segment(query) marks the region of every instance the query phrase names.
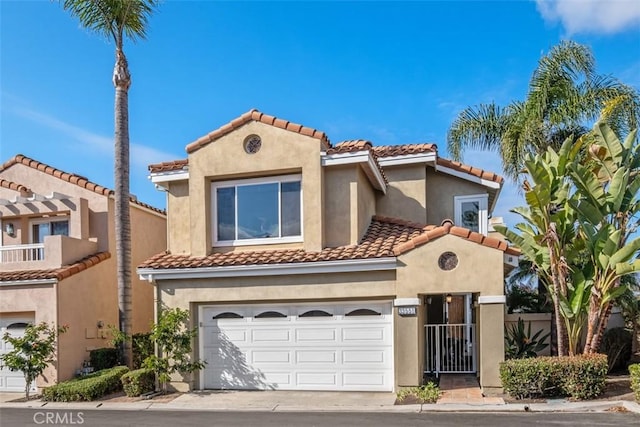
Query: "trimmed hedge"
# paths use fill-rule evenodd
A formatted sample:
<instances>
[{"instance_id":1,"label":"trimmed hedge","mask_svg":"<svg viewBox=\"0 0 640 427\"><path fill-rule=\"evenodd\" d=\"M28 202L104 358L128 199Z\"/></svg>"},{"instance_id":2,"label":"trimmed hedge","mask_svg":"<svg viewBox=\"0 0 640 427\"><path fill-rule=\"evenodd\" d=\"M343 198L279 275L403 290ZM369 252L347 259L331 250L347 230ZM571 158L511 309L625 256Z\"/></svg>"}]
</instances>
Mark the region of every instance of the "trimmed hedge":
<instances>
[{"instance_id":1,"label":"trimmed hedge","mask_svg":"<svg viewBox=\"0 0 640 427\"><path fill-rule=\"evenodd\" d=\"M124 391L128 397L137 397L144 393L155 391L155 373L151 370L142 368L144 369L139 369L125 373L121 378Z\"/></svg>"},{"instance_id":2,"label":"trimmed hedge","mask_svg":"<svg viewBox=\"0 0 640 427\"><path fill-rule=\"evenodd\" d=\"M599 354L568 357L541 357L526 359L513 359L500 363L500 376L505 392L516 399L564 396L582 400L595 398L604 392L606 376L608 367L606 355Z\"/></svg>"},{"instance_id":3,"label":"trimmed hedge","mask_svg":"<svg viewBox=\"0 0 640 427\"><path fill-rule=\"evenodd\" d=\"M118 365L118 357L119 359L118 349L114 348L98 348L100 349L90 350L90 361L91 367L93 367L95 371L99 371L112 368Z\"/></svg>"},{"instance_id":4,"label":"trimmed hedge","mask_svg":"<svg viewBox=\"0 0 640 427\"><path fill-rule=\"evenodd\" d=\"M628 368L630 375L630 380L631 388L634 393L636 401L640 402L640 364L631 364Z\"/></svg>"},{"instance_id":5,"label":"trimmed hedge","mask_svg":"<svg viewBox=\"0 0 640 427\"><path fill-rule=\"evenodd\" d=\"M44 389L43 394L43 399L47 401L67 402L76 401L91 401L108 394L122 390L122 384L120 380L123 374L127 373L130 370L125 366L118 366L113 368L99 371L85 376L66 381Z\"/></svg>"}]
</instances>

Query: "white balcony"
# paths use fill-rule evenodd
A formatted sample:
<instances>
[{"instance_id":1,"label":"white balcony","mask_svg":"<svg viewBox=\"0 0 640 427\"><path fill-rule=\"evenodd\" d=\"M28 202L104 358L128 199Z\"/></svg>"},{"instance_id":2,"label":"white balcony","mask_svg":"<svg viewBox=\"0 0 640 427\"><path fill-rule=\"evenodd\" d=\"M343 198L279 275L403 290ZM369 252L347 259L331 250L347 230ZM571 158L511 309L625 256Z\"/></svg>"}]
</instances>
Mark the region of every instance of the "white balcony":
<instances>
[{"instance_id":1,"label":"white balcony","mask_svg":"<svg viewBox=\"0 0 640 427\"><path fill-rule=\"evenodd\" d=\"M29 244L5 246L0 246L0 263L12 263L30 261L40 261L44 260L45 254L45 247L44 242L40 244Z\"/></svg>"},{"instance_id":2,"label":"white balcony","mask_svg":"<svg viewBox=\"0 0 640 427\"><path fill-rule=\"evenodd\" d=\"M56 236L45 236L44 243L36 244L25 244L0 246L0 270L7 271L49 269L58 268L75 262L85 257L97 253L97 243L93 241L73 238L66 236L54 235Z\"/></svg>"}]
</instances>

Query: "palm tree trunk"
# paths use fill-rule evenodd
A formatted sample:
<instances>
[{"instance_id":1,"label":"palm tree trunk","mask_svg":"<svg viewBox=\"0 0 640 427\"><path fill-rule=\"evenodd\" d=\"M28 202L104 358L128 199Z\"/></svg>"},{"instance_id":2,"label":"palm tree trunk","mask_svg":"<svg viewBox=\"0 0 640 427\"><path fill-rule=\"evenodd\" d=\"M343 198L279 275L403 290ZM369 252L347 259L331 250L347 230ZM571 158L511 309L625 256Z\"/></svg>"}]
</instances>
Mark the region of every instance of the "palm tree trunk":
<instances>
[{"instance_id":1,"label":"palm tree trunk","mask_svg":"<svg viewBox=\"0 0 640 427\"><path fill-rule=\"evenodd\" d=\"M120 330L128 337L123 342L120 350L123 364L132 367L132 350L130 338L132 334L132 300L131 277L131 236L129 203L130 199L129 186L129 139L128 116L128 92L131 82L127 61L120 43L116 49L116 61L113 74L113 83L115 87L115 154L114 158L115 168L115 231L118 295L119 323Z\"/></svg>"},{"instance_id":2,"label":"palm tree trunk","mask_svg":"<svg viewBox=\"0 0 640 427\"><path fill-rule=\"evenodd\" d=\"M557 348L558 356L565 356L569 353L567 349L568 335L566 326L560 310L560 295L566 296L566 276L564 272L562 261L556 250L556 246L558 242L558 238L554 223L550 223L549 229L545 238L550 257L550 268L552 287L552 295L554 307L554 312L556 324L557 342Z\"/></svg>"}]
</instances>

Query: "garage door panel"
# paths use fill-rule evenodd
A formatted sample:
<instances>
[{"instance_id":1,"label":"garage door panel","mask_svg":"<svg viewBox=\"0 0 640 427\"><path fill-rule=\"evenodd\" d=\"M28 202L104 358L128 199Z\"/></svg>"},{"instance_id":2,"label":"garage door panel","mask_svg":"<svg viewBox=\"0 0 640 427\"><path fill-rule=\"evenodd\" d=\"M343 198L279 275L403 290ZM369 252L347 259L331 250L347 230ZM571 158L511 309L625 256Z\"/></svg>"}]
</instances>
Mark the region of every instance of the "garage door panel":
<instances>
[{"instance_id":1,"label":"garage door panel","mask_svg":"<svg viewBox=\"0 0 640 427\"><path fill-rule=\"evenodd\" d=\"M385 386L385 374L378 372L367 372L353 373L343 373L343 385L350 388L358 387L369 387L374 386L381 387Z\"/></svg>"},{"instance_id":2,"label":"garage door panel","mask_svg":"<svg viewBox=\"0 0 640 427\"><path fill-rule=\"evenodd\" d=\"M12 371L5 366L0 369L0 392L24 392L26 383L25 382L23 372L19 371ZM7 332L12 336L17 337L24 335L24 327L28 324L34 324L34 318L12 317L5 318L0 318L0 339ZM0 340L0 354L5 354L14 348L10 343ZM35 381L32 386L32 391L35 391Z\"/></svg>"},{"instance_id":3,"label":"garage door panel","mask_svg":"<svg viewBox=\"0 0 640 427\"><path fill-rule=\"evenodd\" d=\"M254 329L252 332L252 339L254 343L261 342L290 342L290 331L287 329Z\"/></svg>"},{"instance_id":4,"label":"garage door panel","mask_svg":"<svg viewBox=\"0 0 640 427\"><path fill-rule=\"evenodd\" d=\"M297 341L303 342L307 341L308 342L336 342L336 338L338 335L336 329L332 327L326 327L324 328L301 328L296 330L296 337Z\"/></svg>"},{"instance_id":5,"label":"garage door panel","mask_svg":"<svg viewBox=\"0 0 640 427\"><path fill-rule=\"evenodd\" d=\"M296 351L296 361L298 364L313 363L337 363L337 352L334 350L326 350L310 349L308 350L302 350Z\"/></svg>"},{"instance_id":6,"label":"garage door panel","mask_svg":"<svg viewBox=\"0 0 640 427\"><path fill-rule=\"evenodd\" d=\"M287 313L289 317L269 317L255 318L256 314L271 313L276 309L267 305L218 307L214 309L204 308L202 313L242 313L247 317L240 319L216 319L204 321L202 350L208 363L204 373L204 388L237 389L330 390L391 391L393 386L393 356L391 303L371 305L382 315L370 316L344 316L348 308L338 303L330 304L308 303L303 305L278 306L278 312ZM368 307L366 302L355 304L359 309ZM310 317L300 317L300 313L315 313ZM333 316L319 316L319 312L333 313Z\"/></svg>"},{"instance_id":7,"label":"garage door panel","mask_svg":"<svg viewBox=\"0 0 640 427\"><path fill-rule=\"evenodd\" d=\"M285 350L274 350L270 351L260 350L254 350L252 353L252 359L253 363L264 363L268 364L279 363L291 363L291 355L289 351Z\"/></svg>"},{"instance_id":8,"label":"garage door panel","mask_svg":"<svg viewBox=\"0 0 640 427\"><path fill-rule=\"evenodd\" d=\"M318 387L337 386L337 375L333 373L315 372L300 372L296 374L297 383L300 387L304 387L308 388L313 387Z\"/></svg>"},{"instance_id":9,"label":"garage door panel","mask_svg":"<svg viewBox=\"0 0 640 427\"><path fill-rule=\"evenodd\" d=\"M343 341L347 342L352 341L383 341L385 337L384 331L384 327L373 327L369 328L365 327L345 327L342 331L343 337Z\"/></svg>"},{"instance_id":10,"label":"garage door panel","mask_svg":"<svg viewBox=\"0 0 640 427\"><path fill-rule=\"evenodd\" d=\"M343 362L347 364L350 363L365 363L369 364L374 363L383 364L386 359L384 350L372 350L366 351L348 350L342 352Z\"/></svg>"}]
</instances>

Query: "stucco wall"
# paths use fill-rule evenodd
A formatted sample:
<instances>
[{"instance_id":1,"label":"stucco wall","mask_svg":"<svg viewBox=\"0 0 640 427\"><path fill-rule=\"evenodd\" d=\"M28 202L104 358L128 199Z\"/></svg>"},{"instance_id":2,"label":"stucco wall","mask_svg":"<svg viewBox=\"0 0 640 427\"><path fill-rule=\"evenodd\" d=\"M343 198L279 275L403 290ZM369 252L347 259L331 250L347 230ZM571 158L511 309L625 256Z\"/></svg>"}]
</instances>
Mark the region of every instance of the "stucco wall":
<instances>
[{"instance_id":1,"label":"stucco wall","mask_svg":"<svg viewBox=\"0 0 640 427\"><path fill-rule=\"evenodd\" d=\"M136 273L137 266L150 257L167 249L166 218L137 208L131 208L132 249L131 255L133 317L132 332L136 333L149 331L154 319L154 286L146 281L142 281Z\"/></svg>"},{"instance_id":2,"label":"stucco wall","mask_svg":"<svg viewBox=\"0 0 640 427\"><path fill-rule=\"evenodd\" d=\"M190 212L189 189L188 181L181 181L179 182L170 182L167 194L167 202L168 224L167 228L168 240L168 249L175 254L190 254Z\"/></svg>"},{"instance_id":3,"label":"stucco wall","mask_svg":"<svg viewBox=\"0 0 640 427\"><path fill-rule=\"evenodd\" d=\"M356 189L357 205L357 215L353 215L357 220L357 224L354 231L352 239L353 244L357 244L365 234L373 216L376 214L376 203L375 192L368 178L360 166L357 169L357 185Z\"/></svg>"},{"instance_id":4,"label":"stucco wall","mask_svg":"<svg viewBox=\"0 0 640 427\"><path fill-rule=\"evenodd\" d=\"M7 317L34 317L35 323L45 322L50 325L57 324L56 284L45 284L34 286L0 286L0 316ZM43 376L39 377L36 382L38 387L42 387L54 384L58 380L55 369L52 367L46 370Z\"/></svg>"},{"instance_id":5,"label":"stucco wall","mask_svg":"<svg viewBox=\"0 0 640 427\"><path fill-rule=\"evenodd\" d=\"M77 369L81 369L83 360L89 360L89 351L97 348L110 347L108 331L108 325L118 326L117 288L114 284L115 258L112 257L90 268L61 281L58 285L58 299L60 306L58 316L58 325L69 325L68 331L61 335L59 342L59 380L63 381L73 377ZM103 321L103 329L98 328L98 321Z\"/></svg>"},{"instance_id":6,"label":"stucco wall","mask_svg":"<svg viewBox=\"0 0 640 427\"><path fill-rule=\"evenodd\" d=\"M426 176L427 208L429 223L439 225L443 220L448 219L454 220L454 196L459 196L483 194L487 194L487 189L481 185L459 178L450 175L437 172L431 167L427 167Z\"/></svg>"},{"instance_id":7,"label":"stucco wall","mask_svg":"<svg viewBox=\"0 0 640 427\"><path fill-rule=\"evenodd\" d=\"M352 165L346 165L325 168L325 190L324 205L325 233L325 245L328 247L335 247L350 244L352 235L351 230L352 225L357 219L351 217L352 210L351 201L351 196L352 184L356 186L356 166Z\"/></svg>"},{"instance_id":8,"label":"stucco wall","mask_svg":"<svg viewBox=\"0 0 640 427\"><path fill-rule=\"evenodd\" d=\"M323 231L322 216L322 194L323 188L320 158L321 142L317 139L257 122L250 122L245 125L196 151L189 156L189 184L191 255L196 256L203 256L212 252L212 243L211 181L296 173L302 173L303 225L304 248L313 251L322 249ZM251 134L258 134L262 139L262 147L256 154L247 154L243 148L244 139Z\"/></svg>"},{"instance_id":9,"label":"stucco wall","mask_svg":"<svg viewBox=\"0 0 640 427\"><path fill-rule=\"evenodd\" d=\"M423 164L412 164L408 165L390 166L383 168L388 179L389 183L386 194L377 193L376 210L378 215L404 219L421 224L426 224L428 219L427 210L427 197L425 180L426 174L426 166Z\"/></svg>"}]
</instances>

